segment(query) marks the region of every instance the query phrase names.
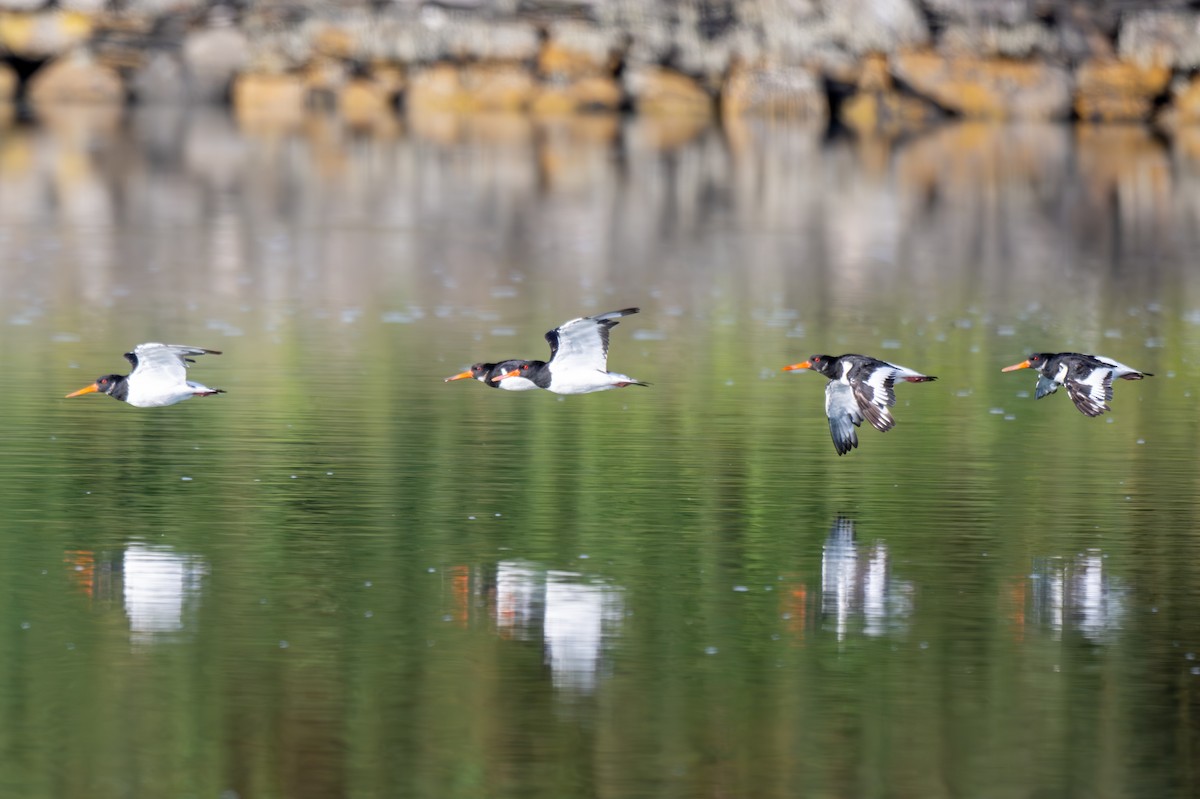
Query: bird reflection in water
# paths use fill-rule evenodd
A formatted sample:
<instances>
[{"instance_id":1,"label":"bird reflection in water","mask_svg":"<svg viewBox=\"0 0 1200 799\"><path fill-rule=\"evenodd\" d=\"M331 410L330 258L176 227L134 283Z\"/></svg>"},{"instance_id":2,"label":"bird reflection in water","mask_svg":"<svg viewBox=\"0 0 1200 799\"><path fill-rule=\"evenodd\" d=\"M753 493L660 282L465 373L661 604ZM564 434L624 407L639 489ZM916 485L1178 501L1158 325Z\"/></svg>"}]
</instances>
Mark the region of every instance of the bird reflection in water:
<instances>
[{"instance_id":1,"label":"bird reflection in water","mask_svg":"<svg viewBox=\"0 0 1200 799\"><path fill-rule=\"evenodd\" d=\"M1021 599L1028 602L1027 609L1019 608L1015 616L1022 626L1030 624L1049 630L1057 640L1066 631L1073 631L1096 643L1108 643L1119 629L1127 607L1128 588L1121 579L1108 573L1105 567L1105 556L1098 550L1089 550L1069 559L1058 557L1040 557L1034 559L1027 590L1021 593Z\"/></svg>"},{"instance_id":2,"label":"bird reflection in water","mask_svg":"<svg viewBox=\"0 0 1200 799\"><path fill-rule=\"evenodd\" d=\"M132 544L122 552L82 550L64 551L64 561L72 582L81 593L104 607L120 602L128 621L131 644L147 645L174 640L187 631L193 612L199 605L203 577L209 572L206 562L194 555L178 553L169 547Z\"/></svg>"},{"instance_id":3,"label":"bird reflection in water","mask_svg":"<svg viewBox=\"0 0 1200 799\"><path fill-rule=\"evenodd\" d=\"M481 598L487 611L487 620L501 638L518 641L540 641L555 689L578 694L592 694L605 663L608 645L618 634L625 610L622 590L600 579L569 571L548 569L530 561L513 560L498 562L492 575L487 568L450 568L452 594L450 620L463 624L480 621L471 617ZM473 579L463 579L463 574L470 574Z\"/></svg>"},{"instance_id":4,"label":"bird reflection in water","mask_svg":"<svg viewBox=\"0 0 1200 799\"><path fill-rule=\"evenodd\" d=\"M833 524L823 546L821 589L821 612L827 626L834 630L839 640L844 640L852 630L853 619L861 618L861 632L866 636L877 637L902 628L913 611L914 586L910 581L895 579L891 573L890 553L885 542L876 541L862 548L856 539L854 520L839 516Z\"/></svg>"}]
</instances>

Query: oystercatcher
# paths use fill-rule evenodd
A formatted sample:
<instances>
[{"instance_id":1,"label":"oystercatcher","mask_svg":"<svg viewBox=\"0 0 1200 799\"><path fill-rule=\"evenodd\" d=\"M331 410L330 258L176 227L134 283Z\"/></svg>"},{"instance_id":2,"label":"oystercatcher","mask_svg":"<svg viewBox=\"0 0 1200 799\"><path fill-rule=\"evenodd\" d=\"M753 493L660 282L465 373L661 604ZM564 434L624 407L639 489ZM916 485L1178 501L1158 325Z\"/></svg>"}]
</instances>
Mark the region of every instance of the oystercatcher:
<instances>
[{"instance_id":1,"label":"oystercatcher","mask_svg":"<svg viewBox=\"0 0 1200 799\"><path fill-rule=\"evenodd\" d=\"M560 394L583 394L635 385L644 386L649 385L623 374L607 371L607 357L610 331L622 317L640 312L638 308L628 308L594 316L573 319L546 333L545 337L551 347L551 359L547 362L538 360L524 361L519 367L490 379L504 382L520 378L527 379L539 388Z\"/></svg>"},{"instance_id":2,"label":"oystercatcher","mask_svg":"<svg viewBox=\"0 0 1200 799\"><path fill-rule=\"evenodd\" d=\"M497 377L519 369L529 362L521 359L509 359L496 363L476 363L467 370L450 377L445 378L444 382L472 378L490 387L514 391L534 390L540 388L529 380L519 376L519 370L517 376L498 381Z\"/></svg>"},{"instance_id":3,"label":"oystercatcher","mask_svg":"<svg viewBox=\"0 0 1200 799\"><path fill-rule=\"evenodd\" d=\"M908 368L867 356L856 354L832 356L822 354L812 356L809 360L783 367L784 371L807 369L818 372L829 379L826 389L826 410L831 436L836 450L841 456L859 445L855 429L865 419L881 432L891 429L895 423L888 407L895 405L894 384L897 380L918 383L936 380L936 377L922 374Z\"/></svg>"},{"instance_id":4,"label":"oystercatcher","mask_svg":"<svg viewBox=\"0 0 1200 799\"><path fill-rule=\"evenodd\" d=\"M1066 387L1068 395L1080 412L1090 417L1096 417L1110 410L1107 403L1113 399L1113 379L1140 380L1154 374L1134 369L1104 356L1066 352L1068 353L1036 353L1029 355L1025 361L1003 368L1003 373L1028 368L1034 369L1039 373L1034 398L1039 399L1058 390L1061 385Z\"/></svg>"},{"instance_id":5,"label":"oystercatcher","mask_svg":"<svg viewBox=\"0 0 1200 799\"><path fill-rule=\"evenodd\" d=\"M113 374L101 376L93 384L67 395L68 398L95 392L107 394L136 407L152 407L172 405L195 396L207 396L225 392L186 379L188 365L194 362L191 357L207 354L220 355L219 351L183 345L173 345L158 343L142 343L123 355L134 367L128 376Z\"/></svg>"}]
</instances>

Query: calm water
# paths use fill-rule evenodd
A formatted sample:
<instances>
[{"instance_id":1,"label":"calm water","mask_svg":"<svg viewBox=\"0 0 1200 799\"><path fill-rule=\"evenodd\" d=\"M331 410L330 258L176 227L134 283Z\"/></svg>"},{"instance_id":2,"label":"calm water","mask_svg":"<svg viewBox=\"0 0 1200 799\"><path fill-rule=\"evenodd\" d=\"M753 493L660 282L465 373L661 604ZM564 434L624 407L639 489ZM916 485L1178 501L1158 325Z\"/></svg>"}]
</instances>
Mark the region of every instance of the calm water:
<instances>
[{"instance_id":1,"label":"calm water","mask_svg":"<svg viewBox=\"0 0 1200 799\"><path fill-rule=\"evenodd\" d=\"M1200 138L1161 139L1134 129L948 127L901 143L859 142L781 126L718 129L642 121L437 119L360 132L318 119L298 129L242 128L218 114L160 111L130 117L61 115L0 135L0 348L7 380L0 429L0 794L27 797L1191 797L1200 792L1200 431L1195 384L1200 377ZM580 397L494 391L473 382L441 382L473 361L544 354L543 331L571 317L633 305L644 310L614 329L610 366L654 385ZM860 449L838 459L827 436L821 377L778 370L817 351L874 353L942 378L901 388L893 432L862 431ZM164 409L137 410L103 397L61 398L124 363L121 352L152 339L225 350L196 364L194 377L229 393ZM1034 402L1032 373L999 373L1037 348L1100 352L1157 375L1117 386L1109 417L1086 419L1061 395Z\"/></svg>"}]
</instances>

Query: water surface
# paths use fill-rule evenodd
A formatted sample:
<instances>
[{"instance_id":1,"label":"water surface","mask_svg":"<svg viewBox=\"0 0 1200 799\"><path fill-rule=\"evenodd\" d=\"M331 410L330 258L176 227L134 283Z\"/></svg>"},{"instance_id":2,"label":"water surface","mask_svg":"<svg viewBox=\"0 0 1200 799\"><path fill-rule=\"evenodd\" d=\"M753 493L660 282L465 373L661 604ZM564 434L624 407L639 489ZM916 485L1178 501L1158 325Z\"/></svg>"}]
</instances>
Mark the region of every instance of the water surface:
<instances>
[{"instance_id":1,"label":"water surface","mask_svg":"<svg viewBox=\"0 0 1200 799\"><path fill-rule=\"evenodd\" d=\"M724 128L640 120L437 119L358 131L318 118L297 129L240 129L220 114L167 110L54 116L0 139L0 350L8 379L1 433L0 784L9 796L433 797L1192 796L1197 792L1200 585L1194 382L1200 377L1200 270L1196 269L1198 150L1184 134L1168 142L1135 129L951 126L902 142L853 141L783 124ZM471 381L441 382L476 360L545 356L544 331L570 317L634 305L643 309L612 331L611 367L654 384L582 397L493 391ZM778 370L813 353L873 353L941 378L900 388L894 431L860 430L861 448L839 459L828 441L820 376ZM125 365L120 353L151 339L223 349L195 366L195 378L229 393L159 410L62 395ZM1040 349L1100 352L1156 374L1116 388L1111 415L1088 420L1061 395L1034 402L1032 374L998 371Z\"/></svg>"}]
</instances>

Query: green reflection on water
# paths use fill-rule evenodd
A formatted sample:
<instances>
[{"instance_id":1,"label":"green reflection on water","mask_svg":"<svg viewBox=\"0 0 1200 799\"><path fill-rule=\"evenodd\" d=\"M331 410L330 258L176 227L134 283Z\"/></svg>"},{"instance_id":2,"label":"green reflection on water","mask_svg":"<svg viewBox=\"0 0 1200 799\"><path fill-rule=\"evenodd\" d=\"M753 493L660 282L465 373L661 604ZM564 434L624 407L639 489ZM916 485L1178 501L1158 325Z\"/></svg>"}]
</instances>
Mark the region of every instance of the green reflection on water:
<instances>
[{"instance_id":1,"label":"green reflection on water","mask_svg":"<svg viewBox=\"0 0 1200 799\"><path fill-rule=\"evenodd\" d=\"M968 248L972 232L1045 255L1020 234L1049 235L1032 220L1002 236L993 215L963 233L957 202L909 211L926 140L897 152L895 185L838 143L801 155L768 136L761 159L740 167L707 137L668 155L633 150L629 189L607 172L596 179L622 200L599 211L572 193L508 199L474 216L474 191L513 187L484 168L486 151L403 140L350 149L347 175L299 174L298 209L257 183L226 199L245 215L232 237L250 256L208 291L197 276L221 277L204 247L159 264L196 291L182 303L170 281L137 272L191 236L210 243L231 234L204 212L183 232L155 217L90 230L112 238L91 257L136 252L78 297L76 263L6 214L7 248L35 247L43 272L1 294L7 386L0 466L0 787L17 796L654 796L1187 796L1195 789L1198 622L1196 466L1194 275L1165 243L1154 268L1098 278L1088 260L1102 244L1078 241L1066 274L1018 263L1004 283L1002 245ZM612 366L654 384L585 397L509 393L441 379L475 360L545 353L541 332L568 317L632 304L645 309L613 331ZM819 351L866 351L940 376L938 383L901 387L893 432L861 431L861 449L838 459L822 416L823 380L777 369ZM102 397L59 398L109 369L150 327L156 337L226 350L197 367L197 378L229 394L140 412ZM1052 343L1104 352L1158 375L1117 389L1110 418L1084 419L1062 395L1034 402L1032 377L997 370ZM321 191L371 195L372 164L403 188L428 148L445 158L440 199L366 203L319 228ZM801 167L847 175L791 217L744 186L780 157L780 169L795 180ZM1009 212L1047 191L1030 171L993 178ZM714 176L729 168L729 208L687 205L696 174ZM862 199L903 208L896 249L873 256L894 216L860 228ZM587 224L555 215L574 210L624 233L600 256ZM933 193L969 194L959 173L943 176ZM863 243L872 245L852 258L831 242ZM635 219L642 197L657 213Z\"/></svg>"}]
</instances>

